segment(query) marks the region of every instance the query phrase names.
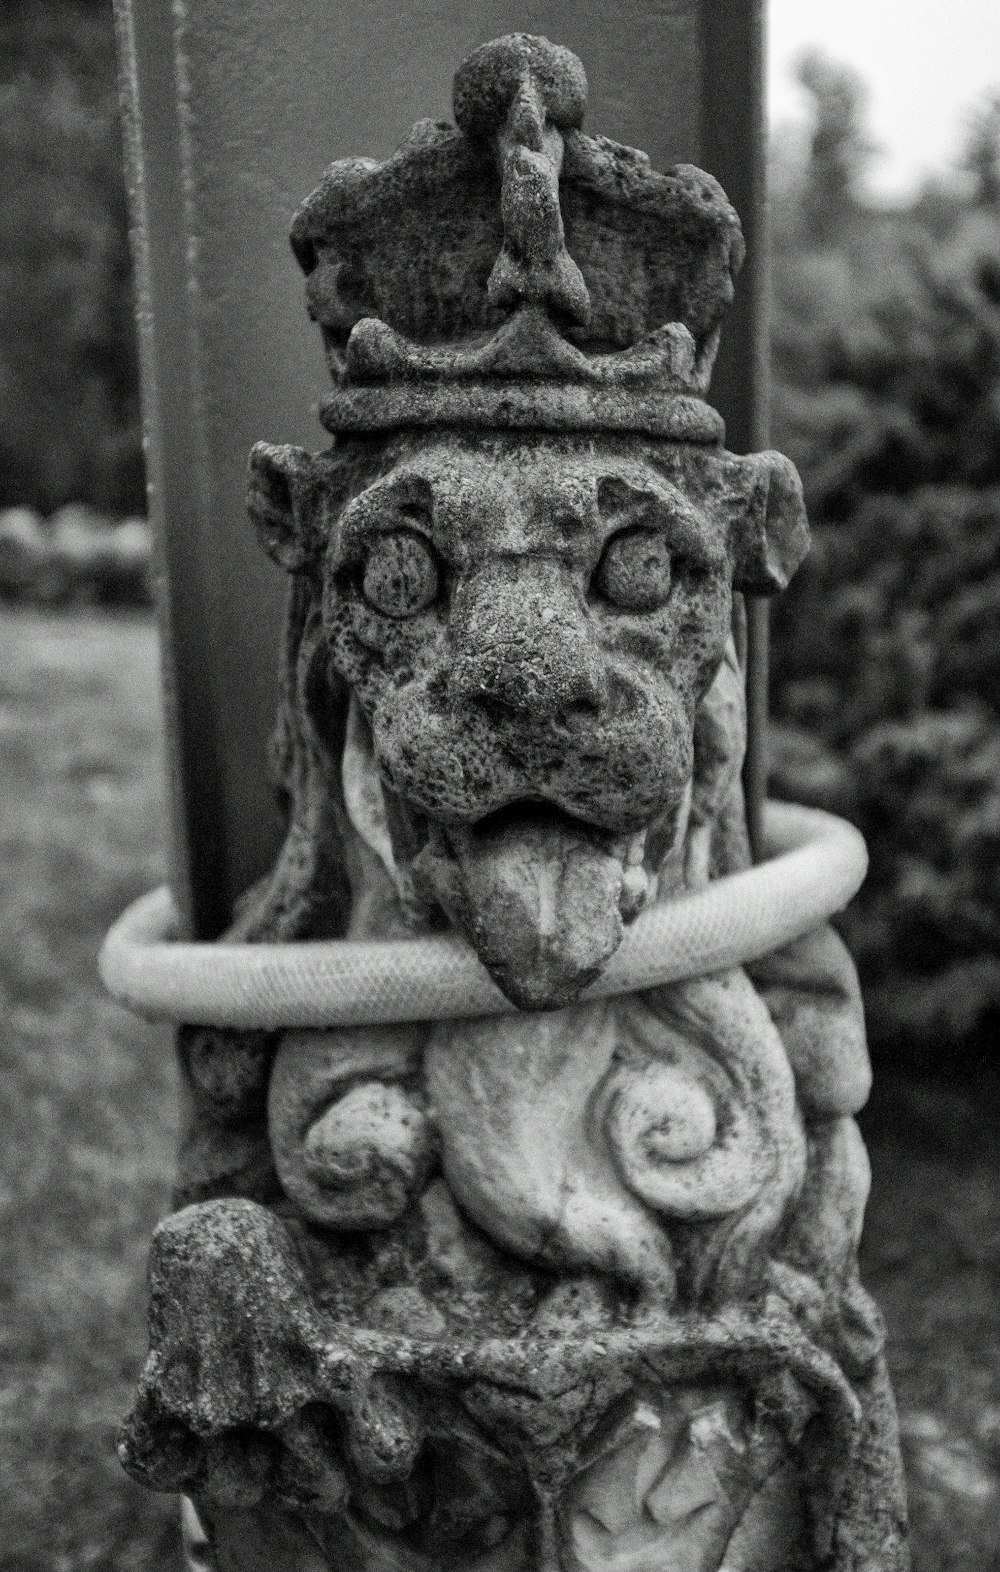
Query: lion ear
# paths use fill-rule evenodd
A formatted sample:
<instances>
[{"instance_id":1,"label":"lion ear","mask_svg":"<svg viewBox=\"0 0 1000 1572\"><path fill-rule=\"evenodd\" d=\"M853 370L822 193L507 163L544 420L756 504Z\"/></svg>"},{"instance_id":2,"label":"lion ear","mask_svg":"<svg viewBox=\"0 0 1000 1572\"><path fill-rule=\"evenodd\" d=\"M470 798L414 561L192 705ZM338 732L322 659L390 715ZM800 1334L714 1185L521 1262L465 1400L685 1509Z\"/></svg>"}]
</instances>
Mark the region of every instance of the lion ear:
<instances>
[{"instance_id":1,"label":"lion ear","mask_svg":"<svg viewBox=\"0 0 1000 1572\"><path fill-rule=\"evenodd\" d=\"M794 465L782 453L767 451L738 460L745 491L746 509L736 527L734 584L736 588L757 595L769 595L784 590L808 551L809 533L801 482Z\"/></svg>"},{"instance_id":2,"label":"lion ear","mask_svg":"<svg viewBox=\"0 0 1000 1572\"><path fill-rule=\"evenodd\" d=\"M272 560L289 572L300 572L309 565L316 544L317 466L315 458L304 449L290 445L273 445L258 441L251 451L249 462L248 511L262 545Z\"/></svg>"}]
</instances>

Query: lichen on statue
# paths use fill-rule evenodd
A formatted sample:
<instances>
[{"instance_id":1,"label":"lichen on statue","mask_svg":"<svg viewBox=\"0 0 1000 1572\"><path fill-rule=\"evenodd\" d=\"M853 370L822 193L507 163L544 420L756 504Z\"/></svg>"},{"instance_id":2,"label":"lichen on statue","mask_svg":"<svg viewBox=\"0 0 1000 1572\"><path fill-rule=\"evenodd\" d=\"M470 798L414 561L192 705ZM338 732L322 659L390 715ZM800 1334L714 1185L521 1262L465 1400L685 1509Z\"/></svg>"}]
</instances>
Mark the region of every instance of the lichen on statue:
<instances>
[{"instance_id":1,"label":"lichen on statue","mask_svg":"<svg viewBox=\"0 0 1000 1572\"><path fill-rule=\"evenodd\" d=\"M830 927L757 964L603 1002L579 1002L639 912L749 863L740 770L745 739L739 595L783 589L807 546L800 483L780 454L731 455L704 392L742 247L737 217L712 178L689 168L656 175L641 154L580 132L586 81L573 55L517 34L476 52L455 78L456 129L423 122L390 161L335 164L294 221L293 240L336 383L323 414L335 442L321 455L259 443L251 458L250 516L291 585L275 763L289 828L277 866L243 901L231 938L367 940L456 928L519 1012L472 1020L241 1035L190 1025L180 1036L190 1109L174 1215L159 1228L152 1259L152 1350L122 1449L133 1474L195 1498L220 1567L453 1568L462 1572L761 1572L895 1570L906 1565L898 1457L878 1314L859 1285L855 1259L869 1176L854 1118L869 1090L864 1028L853 965Z\"/></svg>"}]
</instances>

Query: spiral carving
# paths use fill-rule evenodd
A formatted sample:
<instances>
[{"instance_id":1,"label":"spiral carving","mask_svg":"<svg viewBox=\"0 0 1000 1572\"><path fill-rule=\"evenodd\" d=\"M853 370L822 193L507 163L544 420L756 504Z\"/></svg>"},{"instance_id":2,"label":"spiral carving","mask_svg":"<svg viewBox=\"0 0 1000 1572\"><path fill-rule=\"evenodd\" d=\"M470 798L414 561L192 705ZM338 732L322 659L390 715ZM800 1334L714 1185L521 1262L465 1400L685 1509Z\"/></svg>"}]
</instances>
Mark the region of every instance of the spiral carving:
<instances>
[{"instance_id":1,"label":"spiral carving","mask_svg":"<svg viewBox=\"0 0 1000 1572\"><path fill-rule=\"evenodd\" d=\"M700 1276L710 1276L709 1267L734 1269L773 1233L802 1184L806 1156L805 1137L797 1108L793 1075L784 1047L763 1003L742 971L734 971L637 997L618 1018L619 1048L603 1092L603 1127L615 1165L625 1185L666 1220L724 1224L715 1248L702 1252Z\"/></svg>"}]
</instances>

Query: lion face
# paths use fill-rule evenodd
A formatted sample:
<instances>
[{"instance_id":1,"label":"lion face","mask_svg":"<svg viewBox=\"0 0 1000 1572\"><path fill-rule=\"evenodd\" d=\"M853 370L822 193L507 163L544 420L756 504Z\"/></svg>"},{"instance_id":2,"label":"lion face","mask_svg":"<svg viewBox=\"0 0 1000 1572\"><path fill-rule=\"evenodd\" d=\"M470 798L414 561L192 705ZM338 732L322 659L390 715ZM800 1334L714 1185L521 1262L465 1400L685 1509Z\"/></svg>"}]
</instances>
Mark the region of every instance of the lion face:
<instances>
[{"instance_id":1,"label":"lion face","mask_svg":"<svg viewBox=\"0 0 1000 1572\"><path fill-rule=\"evenodd\" d=\"M787 577L789 558L801 554L801 502L785 463L772 456L743 461L713 450L629 439L446 433L395 438L381 451L377 471L331 519L315 476L289 491L289 534L275 554L317 573L331 663L352 689L370 727L374 757L388 800L397 858L408 865L418 886L464 931L501 987L522 1007L551 1008L568 1002L599 972L641 904L691 778L695 711L722 659L730 624L732 585L772 587ZM257 473L290 469L286 450L256 450ZM273 552L276 537L274 505L266 522Z\"/></svg>"}]
</instances>

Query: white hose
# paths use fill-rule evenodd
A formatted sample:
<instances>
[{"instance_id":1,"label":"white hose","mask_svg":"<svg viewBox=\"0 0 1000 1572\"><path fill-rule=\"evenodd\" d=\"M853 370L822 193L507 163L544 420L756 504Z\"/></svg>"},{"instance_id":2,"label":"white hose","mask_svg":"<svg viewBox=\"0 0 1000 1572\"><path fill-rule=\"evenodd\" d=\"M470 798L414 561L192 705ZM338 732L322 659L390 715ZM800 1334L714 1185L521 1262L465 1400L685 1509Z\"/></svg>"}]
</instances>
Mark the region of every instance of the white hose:
<instances>
[{"instance_id":1,"label":"white hose","mask_svg":"<svg viewBox=\"0 0 1000 1572\"><path fill-rule=\"evenodd\" d=\"M133 903L108 933L99 958L100 975L111 995L147 1019L245 1029L314 1028L495 1015L515 1011L465 941L455 934L399 941L187 942L173 939L179 923L170 890L164 886ZM773 802L766 805L764 827L770 858L753 868L715 880L703 888L651 907L632 923L600 978L582 996L593 999L638 991L748 963L808 933L845 906L863 882L868 860L863 836L846 821L818 810Z\"/></svg>"}]
</instances>

